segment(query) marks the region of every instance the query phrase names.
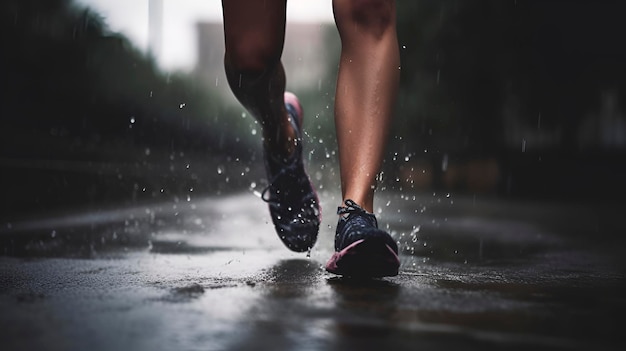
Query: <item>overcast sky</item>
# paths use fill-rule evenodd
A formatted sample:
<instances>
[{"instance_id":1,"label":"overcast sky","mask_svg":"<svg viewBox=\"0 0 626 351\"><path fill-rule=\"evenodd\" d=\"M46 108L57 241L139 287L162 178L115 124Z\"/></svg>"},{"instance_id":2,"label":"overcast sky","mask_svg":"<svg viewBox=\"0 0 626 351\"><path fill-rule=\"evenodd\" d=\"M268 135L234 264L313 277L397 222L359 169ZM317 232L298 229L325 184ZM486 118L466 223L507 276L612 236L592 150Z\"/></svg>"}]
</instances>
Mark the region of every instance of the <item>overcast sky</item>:
<instances>
[{"instance_id":1,"label":"overcast sky","mask_svg":"<svg viewBox=\"0 0 626 351\"><path fill-rule=\"evenodd\" d=\"M162 51L160 62L161 67L168 70L179 69L187 70L192 68L196 59L196 36L194 24L200 21L222 21L221 0L164 0L163 36ZM139 49L147 50L148 34L148 0L76 0L99 12L105 19L111 30L125 34ZM293 21L322 22L333 22L331 0L288 0L288 20Z\"/></svg>"}]
</instances>

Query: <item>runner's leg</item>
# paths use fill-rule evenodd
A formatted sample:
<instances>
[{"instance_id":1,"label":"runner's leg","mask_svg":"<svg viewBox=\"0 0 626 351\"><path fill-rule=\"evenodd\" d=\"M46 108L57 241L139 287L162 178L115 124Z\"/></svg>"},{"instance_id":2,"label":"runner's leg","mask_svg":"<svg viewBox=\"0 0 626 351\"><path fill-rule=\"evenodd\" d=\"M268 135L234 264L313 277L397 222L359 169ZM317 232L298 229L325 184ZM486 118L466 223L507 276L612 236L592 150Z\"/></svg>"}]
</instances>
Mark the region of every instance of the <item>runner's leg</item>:
<instances>
[{"instance_id":1,"label":"runner's leg","mask_svg":"<svg viewBox=\"0 0 626 351\"><path fill-rule=\"evenodd\" d=\"M374 188L383 157L393 111L399 78L399 52L396 32L395 7L395 0L333 0L333 9L342 44L335 105L335 121L338 141L343 201L351 199L368 211L373 212Z\"/></svg>"},{"instance_id":2,"label":"runner's leg","mask_svg":"<svg viewBox=\"0 0 626 351\"><path fill-rule=\"evenodd\" d=\"M242 104L262 124L263 130L264 148L263 152L268 184L262 193L262 199L268 203L271 217L278 236L289 249L298 252L304 252L311 249L316 242L320 223L320 211L319 200L304 167L302 142L302 111L297 98L292 94L285 94L285 73L280 60L284 44L286 12L286 0L222 0L226 49L225 58L225 68L229 84L234 94Z\"/></svg>"},{"instance_id":3,"label":"runner's leg","mask_svg":"<svg viewBox=\"0 0 626 351\"><path fill-rule=\"evenodd\" d=\"M225 40L225 71L230 86L235 96L242 104L262 124L264 145L267 149L284 157L290 155L294 148L295 135L288 118L284 103L285 77L284 69L280 60L284 44L286 12L286 0L222 0Z\"/></svg>"}]
</instances>

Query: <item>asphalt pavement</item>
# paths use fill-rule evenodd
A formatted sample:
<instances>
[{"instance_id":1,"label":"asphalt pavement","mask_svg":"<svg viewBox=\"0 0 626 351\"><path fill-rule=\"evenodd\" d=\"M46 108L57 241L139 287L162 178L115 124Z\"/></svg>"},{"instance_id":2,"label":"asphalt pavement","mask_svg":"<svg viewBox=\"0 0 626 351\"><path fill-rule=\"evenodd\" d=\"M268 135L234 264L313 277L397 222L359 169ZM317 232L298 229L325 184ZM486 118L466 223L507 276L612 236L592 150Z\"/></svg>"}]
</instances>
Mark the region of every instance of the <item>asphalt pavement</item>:
<instances>
[{"instance_id":1,"label":"asphalt pavement","mask_svg":"<svg viewBox=\"0 0 626 351\"><path fill-rule=\"evenodd\" d=\"M449 350L453 348L467 350L544 350L621 349L625 346L621 324L626 306L623 209L615 206L512 201L478 196L457 197L452 194L378 194L376 206L380 224L398 240L401 248L401 273L395 278L356 280L334 276L322 268L332 253L337 197L321 192L324 220L317 245L308 256L287 251L274 233L265 204L251 192L204 198L191 198L161 203L147 203L125 208L82 209L5 221L0 230L0 350L23 350Z\"/></svg>"}]
</instances>

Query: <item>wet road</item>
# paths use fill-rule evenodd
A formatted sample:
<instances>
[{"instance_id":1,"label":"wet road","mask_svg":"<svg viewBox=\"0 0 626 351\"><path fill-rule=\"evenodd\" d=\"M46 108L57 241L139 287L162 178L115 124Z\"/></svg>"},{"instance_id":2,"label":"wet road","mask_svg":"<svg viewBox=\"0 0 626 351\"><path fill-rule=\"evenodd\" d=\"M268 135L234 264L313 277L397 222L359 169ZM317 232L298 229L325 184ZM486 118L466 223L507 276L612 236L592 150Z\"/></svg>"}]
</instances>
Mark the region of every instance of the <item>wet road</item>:
<instances>
[{"instance_id":1,"label":"wet road","mask_svg":"<svg viewBox=\"0 0 626 351\"><path fill-rule=\"evenodd\" d=\"M623 221L624 207L509 202L495 199L465 198L434 194L410 196L382 193L379 198L380 222L400 241L402 266L398 277L362 282L330 275L321 268L331 253L337 199L322 193L325 216L318 244L309 257L285 250L274 233L264 204L251 193L116 209L75 212L0 223L0 349L5 350L359 350L540 349L570 350L587 349L622 349L625 345L620 323L626 311Z\"/></svg>"}]
</instances>

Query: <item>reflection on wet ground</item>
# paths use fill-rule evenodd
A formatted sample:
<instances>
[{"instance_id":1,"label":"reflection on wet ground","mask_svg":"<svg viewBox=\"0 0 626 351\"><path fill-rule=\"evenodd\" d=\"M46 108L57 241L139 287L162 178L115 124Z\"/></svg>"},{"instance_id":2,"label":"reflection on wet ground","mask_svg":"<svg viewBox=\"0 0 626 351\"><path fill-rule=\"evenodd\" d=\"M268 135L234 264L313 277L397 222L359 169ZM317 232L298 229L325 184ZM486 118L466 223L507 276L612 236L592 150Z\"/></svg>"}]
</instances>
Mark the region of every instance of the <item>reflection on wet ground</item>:
<instances>
[{"instance_id":1,"label":"reflection on wet ground","mask_svg":"<svg viewBox=\"0 0 626 351\"><path fill-rule=\"evenodd\" d=\"M619 321L626 311L625 260L621 253L626 225L620 221L623 208L563 204L517 203L491 199L390 195L382 195L380 220L400 242L402 266L399 277L374 280L357 280L330 275L321 268L332 251L334 216L326 215L320 239L310 258L285 250L275 236L264 206L251 193L170 204L148 204L131 208L72 213L0 223L0 340L3 350L35 349L48 350L120 350L233 350L266 349L280 350L411 349L589 349L621 349L624 345ZM337 200L324 195L324 209L333 209Z\"/></svg>"}]
</instances>

